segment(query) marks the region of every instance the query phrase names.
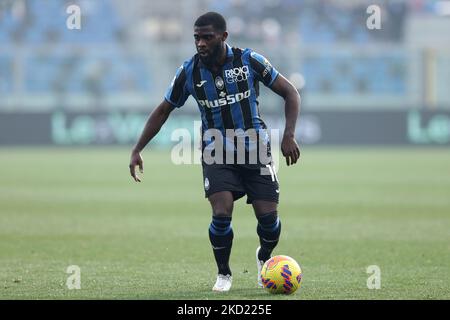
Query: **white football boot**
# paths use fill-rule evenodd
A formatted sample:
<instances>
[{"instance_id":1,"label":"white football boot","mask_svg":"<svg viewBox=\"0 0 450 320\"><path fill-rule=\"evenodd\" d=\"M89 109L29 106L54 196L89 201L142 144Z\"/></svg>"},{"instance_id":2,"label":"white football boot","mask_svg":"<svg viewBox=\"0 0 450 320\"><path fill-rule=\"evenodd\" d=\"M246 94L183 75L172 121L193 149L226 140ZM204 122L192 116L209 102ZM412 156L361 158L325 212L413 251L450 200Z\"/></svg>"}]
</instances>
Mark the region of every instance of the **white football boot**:
<instances>
[{"instance_id":1,"label":"white football boot","mask_svg":"<svg viewBox=\"0 0 450 320\"><path fill-rule=\"evenodd\" d=\"M218 274L216 282L212 290L218 292L226 292L230 290L232 283L232 276L230 275L226 275Z\"/></svg>"},{"instance_id":2,"label":"white football boot","mask_svg":"<svg viewBox=\"0 0 450 320\"><path fill-rule=\"evenodd\" d=\"M261 247L259 246L256 250L256 256L257 274L257 282L259 287L263 287L261 275L261 271L263 266L265 262L266 261L259 260L258 255Z\"/></svg>"}]
</instances>

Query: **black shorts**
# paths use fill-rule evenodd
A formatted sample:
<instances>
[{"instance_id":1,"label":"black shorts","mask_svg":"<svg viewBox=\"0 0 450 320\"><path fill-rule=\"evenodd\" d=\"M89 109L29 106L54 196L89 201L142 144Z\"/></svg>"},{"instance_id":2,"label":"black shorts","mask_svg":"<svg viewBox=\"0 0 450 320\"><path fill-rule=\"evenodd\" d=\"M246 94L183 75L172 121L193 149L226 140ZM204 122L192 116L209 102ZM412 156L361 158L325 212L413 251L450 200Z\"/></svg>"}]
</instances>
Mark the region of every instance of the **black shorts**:
<instances>
[{"instance_id":1,"label":"black shorts","mask_svg":"<svg viewBox=\"0 0 450 320\"><path fill-rule=\"evenodd\" d=\"M264 200L279 203L279 188L278 179L275 173L273 165L253 164L207 164L202 161L204 183L205 197L209 197L213 193L224 191L230 191L233 195L233 199L236 200L247 194L247 203L250 204L255 200Z\"/></svg>"}]
</instances>

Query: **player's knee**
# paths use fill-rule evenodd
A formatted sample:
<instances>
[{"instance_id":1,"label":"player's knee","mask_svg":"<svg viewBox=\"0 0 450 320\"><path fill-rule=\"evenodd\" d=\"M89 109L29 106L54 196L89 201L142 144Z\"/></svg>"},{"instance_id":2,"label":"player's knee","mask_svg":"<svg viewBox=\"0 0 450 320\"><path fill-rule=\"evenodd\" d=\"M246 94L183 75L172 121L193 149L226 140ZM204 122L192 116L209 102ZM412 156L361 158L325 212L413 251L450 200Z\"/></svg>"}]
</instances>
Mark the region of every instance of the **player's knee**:
<instances>
[{"instance_id":1,"label":"player's knee","mask_svg":"<svg viewBox=\"0 0 450 320\"><path fill-rule=\"evenodd\" d=\"M213 213L213 216L231 217L233 208L233 198L230 192L219 192L214 194L209 197L209 201L210 201Z\"/></svg>"},{"instance_id":2,"label":"player's knee","mask_svg":"<svg viewBox=\"0 0 450 320\"><path fill-rule=\"evenodd\" d=\"M276 223L275 222L280 219L278 217L278 213L275 209L275 211L267 212L263 214L257 215L257 219L259 223L264 225Z\"/></svg>"},{"instance_id":3,"label":"player's knee","mask_svg":"<svg viewBox=\"0 0 450 320\"><path fill-rule=\"evenodd\" d=\"M232 215L232 211L231 209L227 210L223 208L215 208L217 209L213 209L213 217L219 217L217 218L224 217L231 217Z\"/></svg>"},{"instance_id":4,"label":"player's knee","mask_svg":"<svg viewBox=\"0 0 450 320\"><path fill-rule=\"evenodd\" d=\"M257 217L258 221L257 229L257 233L262 236L267 235L278 237L281 231L281 222L278 216L277 211L273 211Z\"/></svg>"},{"instance_id":5,"label":"player's knee","mask_svg":"<svg viewBox=\"0 0 450 320\"><path fill-rule=\"evenodd\" d=\"M266 201L256 200L252 203L254 210L255 214L257 218L268 214L277 214L277 204L276 202Z\"/></svg>"},{"instance_id":6,"label":"player's knee","mask_svg":"<svg viewBox=\"0 0 450 320\"><path fill-rule=\"evenodd\" d=\"M232 216L233 206L233 202L227 201L216 201L211 203L213 214L213 216L218 217L230 217Z\"/></svg>"}]
</instances>

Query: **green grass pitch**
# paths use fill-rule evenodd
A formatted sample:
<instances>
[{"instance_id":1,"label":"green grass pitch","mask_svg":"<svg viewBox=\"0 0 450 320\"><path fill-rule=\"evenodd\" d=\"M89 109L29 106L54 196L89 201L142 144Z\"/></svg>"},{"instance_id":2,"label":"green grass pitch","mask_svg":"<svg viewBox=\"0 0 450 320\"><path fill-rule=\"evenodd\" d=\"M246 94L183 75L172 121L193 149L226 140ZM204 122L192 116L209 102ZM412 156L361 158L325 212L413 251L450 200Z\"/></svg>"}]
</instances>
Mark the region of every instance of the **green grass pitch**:
<instances>
[{"instance_id":1,"label":"green grass pitch","mask_svg":"<svg viewBox=\"0 0 450 320\"><path fill-rule=\"evenodd\" d=\"M232 290L224 295L211 292L216 272L207 232L211 216L210 204L204 199L201 169L199 165L172 165L169 152L148 150L143 151L145 170L142 184L134 183L128 173L129 148L46 149L38 148L0 148L0 299L450 299L450 149L324 148L303 147L301 164L291 167L281 164L278 176L281 184L279 213L282 220L282 238L274 253L292 256L301 264L304 272L303 287L292 296L273 296L256 287L255 249L257 245L256 224L251 208L242 199L235 204L233 223L235 237L231 259L234 278ZM81 269L81 290L68 290L66 268L75 264ZM381 269L381 289L368 290L366 268L375 264Z\"/></svg>"}]
</instances>

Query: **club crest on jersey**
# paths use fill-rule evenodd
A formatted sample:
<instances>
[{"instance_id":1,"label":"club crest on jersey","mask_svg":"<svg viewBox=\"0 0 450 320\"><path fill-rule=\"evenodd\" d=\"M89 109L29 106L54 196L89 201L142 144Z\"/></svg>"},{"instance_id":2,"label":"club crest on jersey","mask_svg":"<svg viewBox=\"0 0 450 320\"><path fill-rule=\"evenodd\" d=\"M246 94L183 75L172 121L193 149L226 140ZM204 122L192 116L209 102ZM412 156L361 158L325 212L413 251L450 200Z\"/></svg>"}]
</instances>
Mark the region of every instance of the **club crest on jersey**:
<instances>
[{"instance_id":1,"label":"club crest on jersey","mask_svg":"<svg viewBox=\"0 0 450 320\"><path fill-rule=\"evenodd\" d=\"M224 83L223 79L219 76L218 75L215 79L215 84L217 89L222 90L224 87Z\"/></svg>"},{"instance_id":2,"label":"club crest on jersey","mask_svg":"<svg viewBox=\"0 0 450 320\"><path fill-rule=\"evenodd\" d=\"M249 75L249 70L248 66L244 66L240 67L237 67L232 69L228 69L224 71L227 83L234 83L247 80L247 79Z\"/></svg>"}]
</instances>

